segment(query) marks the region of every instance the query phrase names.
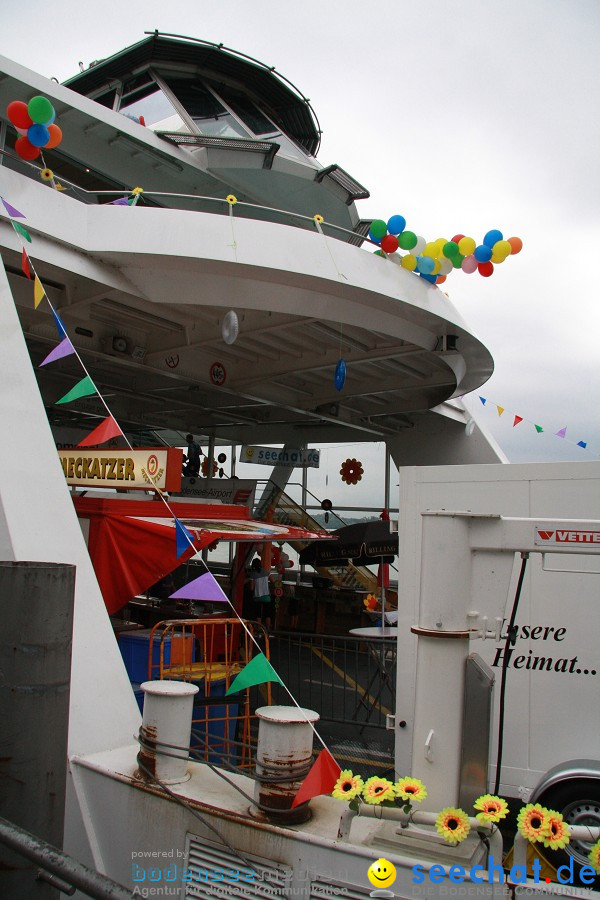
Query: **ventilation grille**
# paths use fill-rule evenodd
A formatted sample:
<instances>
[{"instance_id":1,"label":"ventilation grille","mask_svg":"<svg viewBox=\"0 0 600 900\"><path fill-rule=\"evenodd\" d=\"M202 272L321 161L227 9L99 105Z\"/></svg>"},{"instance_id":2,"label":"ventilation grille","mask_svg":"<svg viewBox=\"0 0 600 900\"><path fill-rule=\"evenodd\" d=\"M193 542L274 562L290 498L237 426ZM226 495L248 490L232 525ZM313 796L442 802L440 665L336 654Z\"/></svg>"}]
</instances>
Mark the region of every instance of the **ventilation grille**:
<instances>
[{"instance_id":1,"label":"ventilation grille","mask_svg":"<svg viewBox=\"0 0 600 900\"><path fill-rule=\"evenodd\" d=\"M250 868L242 859L222 845L188 833L186 845L186 868L193 880L184 882L182 897L202 900L213 897L239 899L257 898L270 900L274 897L287 897L290 889L292 870L289 866L276 864L271 860L267 860L247 853L243 854L252 867L254 878L250 874Z\"/></svg>"}]
</instances>

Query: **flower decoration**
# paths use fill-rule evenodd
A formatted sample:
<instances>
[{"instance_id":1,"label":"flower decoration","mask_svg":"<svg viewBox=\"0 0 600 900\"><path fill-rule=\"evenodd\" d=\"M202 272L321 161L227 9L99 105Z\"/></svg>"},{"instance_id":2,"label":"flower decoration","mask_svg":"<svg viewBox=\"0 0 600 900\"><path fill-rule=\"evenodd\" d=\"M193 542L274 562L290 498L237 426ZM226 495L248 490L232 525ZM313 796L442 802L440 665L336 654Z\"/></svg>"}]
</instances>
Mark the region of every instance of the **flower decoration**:
<instances>
[{"instance_id":1,"label":"flower decoration","mask_svg":"<svg viewBox=\"0 0 600 900\"><path fill-rule=\"evenodd\" d=\"M517 827L520 834L531 842L538 841L542 841L547 837L549 828L548 823L548 810L539 804L527 804L519 813L517 819Z\"/></svg>"},{"instance_id":2,"label":"flower decoration","mask_svg":"<svg viewBox=\"0 0 600 900\"><path fill-rule=\"evenodd\" d=\"M362 792L362 796L366 803L373 805L377 805L385 801L393 801L396 795L393 783L387 779L376 776L372 776L366 781Z\"/></svg>"},{"instance_id":3,"label":"flower decoration","mask_svg":"<svg viewBox=\"0 0 600 900\"><path fill-rule=\"evenodd\" d=\"M51 181L54 176L54 174L52 170L48 168L45 168L40 171L40 176L43 180L47 181Z\"/></svg>"},{"instance_id":4,"label":"flower decoration","mask_svg":"<svg viewBox=\"0 0 600 900\"><path fill-rule=\"evenodd\" d=\"M588 854L588 858L592 867L600 874L600 838L592 847L590 853Z\"/></svg>"},{"instance_id":5,"label":"flower decoration","mask_svg":"<svg viewBox=\"0 0 600 900\"><path fill-rule=\"evenodd\" d=\"M236 204L237 202L237 197L232 194L228 194L226 198L226 202L230 205L232 206Z\"/></svg>"},{"instance_id":6,"label":"flower decoration","mask_svg":"<svg viewBox=\"0 0 600 900\"><path fill-rule=\"evenodd\" d=\"M493 795L485 794L478 798L474 803L474 809L480 811L476 813L476 818L483 823L498 822L508 814L508 806L505 800Z\"/></svg>"},{"instance_id":7,"label":"flower decoration","mask_svg":"<svg viewBox=\"0 0 600 900\"><path fill-rule=\"evenodd\" d=\"M140 195L142 192L143 194L143 188L139 187L134 187L136 188L132 189L131 194L135 196Z\"/></svg>"},{"instance_id":8,"label":"flower decoration","mask_svg":"<svg viewBox=\"0 0 600 900\"><path fill-rule=\"evenodd\" d=\"M413 801L422 802L427 796L427 790L423 782L416 778L409 777L405 777L398 780L395 785L396 794L406 801L410 803Z\"/></svg>"},{"instance_id":9,"label":"flower decoration","mask_svg":"<svg viewBox=\"0 0 600 900\"><path fill-rule=\"evenodd\" d=\"M338 799L345 800L352 800L361 795L364 785L364 781L360 776L356 775L350 770L343 770L340 775L332 791L332 796Z\"/></svg>"},{"instance_id":10,"label":"flower decoration","mask_svg":"<svg viewBox=\"0 0 600 900\"><path fill-rule=\"evenodd\" d=\"M324 222L324 218L321 214L316 214L312 217L315 222L320 224Z\"/></svg>"},{"instance_id":11,"label":"flower decoration","mask_svg":"<svg viewBox=\"0 0 600 900\"><path fill-rule=\"evenodd\" d=\"M202 460L201 469L201 473L203 477L207 477L209 470L209 461L207 456ZM217 473L218 469L217 463L213 459L212 474L213 476Z\"/></svg>"},{"instance_id":12,"label":"flower decoration","mask_svg":"<svg viewBox=\"0 0 600 900\"><path fill-rule=\"evenodd\" d=\"M548 833L543 842L544 846L553 850L563 849L569 843L570 837L570 829L566 822L564 822L562 815L554 810L547 810Z\"/></svg>"},{"instance_id":13,"label":"flower decoration","mask_svg":"<svg viewBox=\"0 0 600 900\"><path fill-rule=\"evenodd\" d=\"M362 479L362 477L364 470L361 462L354 458L352 459L346 459L342 464L340 470L340 474L343 481L349 484L355 484Z\"/></svg>"},{"instance_id":14,"label":"flower decoration","mask_svg":"<svg viewBox=\"0 0 600 900\"><path fill-rule=\"evenodd\" d=\"M465 840L470 830L470 825L468 816L463 810L453 807L445 807L438 815L435 824L437 832L443 837L446 842L455 845Z\"/></svg>"},{"instance_id":15,"label":"flower decoration","mask_svg":"<svg viewBox=\"0 0 600 900\"><path fill-rule=\"evenodd\" d=\"M368 610L374 610L377 605L377 598L374 594L370 593L363 601L364 606Z\"/></svg>"}]
</instances>

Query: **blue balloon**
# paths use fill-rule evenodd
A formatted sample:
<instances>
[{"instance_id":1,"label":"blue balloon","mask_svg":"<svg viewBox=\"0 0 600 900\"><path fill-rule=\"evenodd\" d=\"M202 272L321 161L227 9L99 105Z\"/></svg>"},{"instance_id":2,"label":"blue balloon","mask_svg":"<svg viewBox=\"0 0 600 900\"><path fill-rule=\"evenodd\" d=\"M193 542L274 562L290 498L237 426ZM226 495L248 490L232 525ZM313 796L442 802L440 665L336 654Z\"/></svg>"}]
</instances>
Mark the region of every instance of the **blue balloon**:
<instances>
[{"instance_id":1,"label":"blue balloon","mask_svg":"<svg viewBox=\"0 0 600 900\"><path fill-rule=\"evenodd\" d=\"M56 112L53 107L51 118L47 121L42 124L47 127L51 124L53 124L56 118Z\"/></svg>"},{"instance_id":2,"label":"blue balloon","mask_svg":"<svg viewBox=\"0 0 600 900\"><path fill-rule=\"evenodd\" d=\"M344 359L340 358L336 366L335 373L335 386L338 391L342 390L345 384L346 376L346 364Z\"/></svg>"},{"instance_id":3,"label":"blue balloon","mask_svg":"<svg viewBox=\"0 0 600 900\"><path fill-rule=\"evenodd\" d=\"M476 247L473 255L478 262L486 262L491 259L492 251L492 247L483 244Z\"/></svg>"},{"instance_id":4,"label":"blue balloon","mask_svg":"<svg viewBox=\"0 0 600 900\"><path fill-rule=\"evenodd\" d=\"M430 283L434 284L436 282L437 276L432 274L423 273L419 273L421 278L422 278Z\"/></svg>"},{"instance_id":5,"label":"blue balloon","mask_svg":"<svg viewBox=\"0 0 600 900\"><path fill-rule=\"evenodd\" d=\"M27 131L27 138L33 146L42 147L48 143L50 139L50 134L48 128L44 125L35 123L30 126Z\"/></svg>"},{"instance_id":6,"label":"blue balloon","mask_svg":"<svg viewBox=\"0 0 600 900\"><path fill-rule=\"evenodd\" d=\"M487 232L483 239L483 244L491 248L498 241L503 240L503 235L501 231L497 230L491 230Z\"/></svg>"},{"instance_id":7,"label":"blue balloon","mask_svg":"<svg viewBox=\"0 0 600 900\"><path fill-rule=\"evenodd\" d=\"M420 256L417 260L417 269L419 273L429 275L432 273L435 266L435 262L432 257L424 256Z\"/></svg>"},{"instance_id":8,"label":"blue balloon","mask_svg":"<svg viewBox=\"0 0 600 900\"><path fill-rule=\"evenodd\" d=\"M380 244L382 239L381 237L378 237L369 232L368 236L370 241L374 242L372 243Z\"/></svg>"},{"instance_id":9,"label":"blue balloon","mask_svg":"<svg viewBox=\"0 0 600 900\"><path fill-rule=\"evenodd\" d=\"M404 217L400 215L394 215L388 220L387 227L389 233L396 236L404 231L406 225L406 221Z\"/></svg>"}]
</instances>

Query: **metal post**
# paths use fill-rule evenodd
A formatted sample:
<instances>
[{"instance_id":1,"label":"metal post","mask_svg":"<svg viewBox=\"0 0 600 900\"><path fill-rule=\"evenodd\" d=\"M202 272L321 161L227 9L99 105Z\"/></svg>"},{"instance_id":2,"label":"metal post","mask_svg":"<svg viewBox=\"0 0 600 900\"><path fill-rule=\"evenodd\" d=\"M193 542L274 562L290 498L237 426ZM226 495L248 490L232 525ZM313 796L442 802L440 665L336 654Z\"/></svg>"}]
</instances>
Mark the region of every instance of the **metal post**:
<instances>
[{"instance_id":1,"label":"metal post","mask_svg":"<svg viewBox=\"0 0 600 900\"><path fill-rule=\"evenodd\" d=\"M63 837L70 685L71 650L75 568L71 565L41 562L4 562L0 563L0 599L3 613L0 640L0 719L2 726L0 741L0 808L7 819L58 848L62 846ZM37 866L2 846L0 852L0 895L13 898L54 898L59 895L54 887L36 881Z\"/></svg>"}]
</instances>

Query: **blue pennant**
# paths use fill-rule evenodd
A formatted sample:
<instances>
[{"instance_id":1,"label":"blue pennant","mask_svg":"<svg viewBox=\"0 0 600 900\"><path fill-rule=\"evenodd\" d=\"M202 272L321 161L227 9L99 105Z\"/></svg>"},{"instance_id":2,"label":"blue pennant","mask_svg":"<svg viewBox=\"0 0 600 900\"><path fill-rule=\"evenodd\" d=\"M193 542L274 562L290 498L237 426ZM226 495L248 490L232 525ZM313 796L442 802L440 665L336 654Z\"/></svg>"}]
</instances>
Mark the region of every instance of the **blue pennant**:
<instances>
[{"instance_id":1,"label":"blue pennant","mask_svg":"<svg viewBox=\"0 0 600 900\"><path fill-rule=\"evenodd\" d=\"M193 546L193 536L187 528L179 521L177 517L174 517L176 536L176 554L178 558L188 549Z\"/></svg>"}]
</instances>

